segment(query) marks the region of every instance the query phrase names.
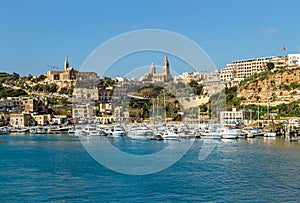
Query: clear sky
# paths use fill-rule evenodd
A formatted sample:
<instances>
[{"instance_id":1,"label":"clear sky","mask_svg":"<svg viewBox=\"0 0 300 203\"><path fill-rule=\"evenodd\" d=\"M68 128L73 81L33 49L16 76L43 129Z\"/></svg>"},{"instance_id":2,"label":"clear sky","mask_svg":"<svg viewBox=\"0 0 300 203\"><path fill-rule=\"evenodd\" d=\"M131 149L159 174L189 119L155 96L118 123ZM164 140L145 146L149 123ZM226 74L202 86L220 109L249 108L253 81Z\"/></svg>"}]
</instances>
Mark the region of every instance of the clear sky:
<instances>
[{"instance_id":1,"label":"clear sky","mask_svg":"<svg viewBox=\"0 0 300 203\"><path fill-rule=\"evenodd\" d=\"M234 60L248 58L273 55L283 55L282 49L285 44L288 48L288 53L299 53L300 45L300 35L299 16L300 1L253 0L249 1L237 0L209 0L205 1L197 0L193 1L159 0L148 1L144 0L90 0L86 1L80 0L43 0L0 0L0 71L17 72L25 76L30 73L34 75L46 73L50 66L63 66L64 59L68 54L71 65L78 69L90 53L103 42L119 34L139 29L164 29L179 33L191 39L200 45L212 59L219 69ZM161 65L163 59L156 62ZM149 65L154 61L149 58Z\"/></svg>"}]
</instances>

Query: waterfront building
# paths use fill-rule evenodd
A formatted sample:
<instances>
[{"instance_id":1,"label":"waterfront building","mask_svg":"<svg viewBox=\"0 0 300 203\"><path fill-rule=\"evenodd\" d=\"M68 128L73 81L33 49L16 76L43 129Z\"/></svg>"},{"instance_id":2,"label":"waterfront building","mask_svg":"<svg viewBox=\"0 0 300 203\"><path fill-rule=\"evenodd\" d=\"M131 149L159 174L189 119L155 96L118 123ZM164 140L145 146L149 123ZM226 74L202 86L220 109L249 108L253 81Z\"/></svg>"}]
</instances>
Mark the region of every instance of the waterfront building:
<instances>
[{"instance_id":1,"label":"waterfront building","mask_svg":"<svg viewBox=\"0 0 300 203\"><path fill-rule=\"evenodd\" d=\"M21 128L26 127L24 126L29 126L30 124L31 118L31 114L27 113L24 113L20 114L10 114L10 124L12 127Z\"/></svg>"},{"instance_id":2,"label":"waterfront building","mask_svg":"<svg viewBox=\"0 0 300 203\"><path fill-rule=\"evenodd\" d=\"M68 116L66 115L55 115L55 116L51 118L50 123L52 124L56 124L60 125L64 123L65 123L68 118Z\"/></svg>"},{"instance_id":3,"label":"waterfront building","mask_svg":"<svg viewBox=\"0 0 300 203\"><path fill-rule=\"evenodd\" d=\"M151 64L150 68L150 72L145 74L141 79L143 81L159 82L163 83L165 82L169 82L171 79L170 68L168 58L166 54L164 60L163 64L163 68L162 73L158 73L156 72L156 68L153 63Z\"/></svg>"},{"instance_id":4,"label":"waterfront building","mask_svg":"<svg viewBox=\"0 0 300 203\"><path fill-rule=\"evenodd\" d=\"M39 114L35 115L36 114L32 115L33 119L34 119L36 124L39 125L45 125L49 124L50 118L51 118L50 114Z\"/></svg>"},{"instance_id":5,"label":"waterfront building","mask_svg":"<svg viewBox=\"0 0 300 203\"><path fill-rule=\"evenodd\" d=\"M236 124L243 123L243 119L244 111L240 110L239 111L235 108L232 108L232 111L221 111L220 114L220 120L221 124Z\"/></svg>"}]
</instances>

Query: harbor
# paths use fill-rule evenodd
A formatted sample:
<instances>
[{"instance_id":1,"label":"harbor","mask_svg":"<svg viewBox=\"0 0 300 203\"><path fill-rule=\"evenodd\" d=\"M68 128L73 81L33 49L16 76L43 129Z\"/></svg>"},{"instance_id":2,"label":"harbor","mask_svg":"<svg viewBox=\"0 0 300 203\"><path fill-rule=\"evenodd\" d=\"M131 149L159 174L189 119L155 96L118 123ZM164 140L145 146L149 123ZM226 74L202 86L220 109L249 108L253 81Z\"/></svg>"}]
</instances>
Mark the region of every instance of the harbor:
<instances>
[{"instance_id":1,"label":"harbor","mask_svg":"<svg viewBox=\"0 0 300 203\"><path fill-rule=\"evenodd\" d=\"M300 28L294 19L299 19L300 1L187 1L154 0L150 1L31 1L1 1L0 64L0 203L38 202L69 203L118 203L157 203L181 202L212 203L300 202Z\"/></svg>"},{"instance_id":2,"label":"harbor","mask_svg":"<svg viewBox=\"0 0 300 203\"><path fill-rule=\"evenodd\" d=\"M261 137L285 137L290 138L293 142L299 141L298 137L300 134L300 128L293 123L280 129L262 129L254 127L245 126L242 128L237 125L222 125L218 123L187 123L179 122L161 123L160 125L156 125L149 123L137 123L129 124L121 123L105 125L106 124L99 124L96 121L85 124L69 125L36 126L24 128L0 127L0 135L14 135L16 134L25 136L30 135L61 135L84 136L97 136L120 137L126 137L134 139L155 140L170 140L193 139L247 139Z\"/></svg>"},{"instance_id":3,"label":"harbor","mask_svg":"<svg viewBox=\"0 0 300 203\"><path fill-rule=\"evenodd\" d=\"M0 152L1 160L0 175L1 183L0 198L2 202L29 200L34 202L49 201L58 202L62 200L86 202L90 202L96 199L102 202L120 200L127 202L137 201L158 202L163 198L179 201L191 201L191 198L206 202L237 202L246 197L248 202L262 202L266 200L273 202L292 202L299 198L299 173L300 163L298 158L300 147L298 143L290 142L288 138L280 137L260 137L252 139L217 140L207 139L196 139L188 153L174 165L167 169L155 174L144 176L130 176L117 173L106 168L94 161L86 152L77 136L63 134L41 135L23 135L17 133L8 135L0 135ZM145 154L154 153L166 147L175 141L136 140L125 137L102 137L98 138L107 139L122 151L132 154ZM199 152L204 145L210 145L218 143L210 155L203 161L198 160Z\"/></svg>"}]
</instances>

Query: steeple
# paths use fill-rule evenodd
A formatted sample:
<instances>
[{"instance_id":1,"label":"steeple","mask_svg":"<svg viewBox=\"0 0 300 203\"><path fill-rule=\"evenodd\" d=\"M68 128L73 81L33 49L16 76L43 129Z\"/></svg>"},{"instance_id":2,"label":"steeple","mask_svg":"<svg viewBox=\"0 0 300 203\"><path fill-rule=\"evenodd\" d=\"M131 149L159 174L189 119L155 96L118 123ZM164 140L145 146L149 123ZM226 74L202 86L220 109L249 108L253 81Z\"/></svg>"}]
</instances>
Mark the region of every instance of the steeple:
<instances>
[{"instance_id":1,"label":"steeple","mask_svg":"<svg viewBox=\"0 0 300 203\"><path fill-rule=\"evenodd\" d=\"M165 54L163 66L163 74L165 77L167 82L168 81L169 81L171 77L170 73L170 69L168 59L167 54Z\"/></svg>"},{"instance_id":2,"label":"steeple","mask_svg":"<svg viewBox=\"0 0 300 203\"><path fill-rule=\"evenodd\" d=\"M69 65L68 56L67 56L64 63L64 69L66 72L69 67Z\"/></svg>"},{"instance_id":3,"label":"steeple","mask_svg":"<svg viewBox=\"0 0 300 203\"><path fill-rule=\"evenodd\" d=\"M169 64L167 54L165 54L164 61L164 62L163 66L166 67L164 66L169 66Z\"/></svg>"}]
</instances>

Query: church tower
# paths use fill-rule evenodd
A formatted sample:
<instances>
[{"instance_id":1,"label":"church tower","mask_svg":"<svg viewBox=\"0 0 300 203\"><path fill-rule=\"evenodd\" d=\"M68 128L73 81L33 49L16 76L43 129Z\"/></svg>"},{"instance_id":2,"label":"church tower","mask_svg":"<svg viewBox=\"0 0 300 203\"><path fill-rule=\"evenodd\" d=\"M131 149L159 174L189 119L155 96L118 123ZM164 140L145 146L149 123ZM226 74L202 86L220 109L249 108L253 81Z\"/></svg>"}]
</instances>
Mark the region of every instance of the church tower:
<instances>
[{"instance_id":1,"label":"church tower","mask_svg":"<svg viewBox=\"0 0 300 203\"><path fill-rule=\"evenodd\" d=\"M150 67L150 74L152 75L156 74L156 69L153 62Z\"/></svg>"},{"instance_id":2,"label":"church tower","mask_svg":"<svg viewBox=\"0 0 300 203\"><path fill-rule=\"evenodd\" d=\"M165 77L166 82L167 81L170 81L171 77L170 73L170 69L167 55L166 53L165 56L163 66L163 72L162 72Z\"/></svg>"},{"instance_id":3,"label":"church tower","mask_svg":"<svg viewBox=\"0 0 300 203\"><path fill-rule=\"evenodd\" d=\"M66 70L70 67L69 66L68 56L67 56L64 63L64 71L68 71Z\"/></svg>"}]
</instances>

